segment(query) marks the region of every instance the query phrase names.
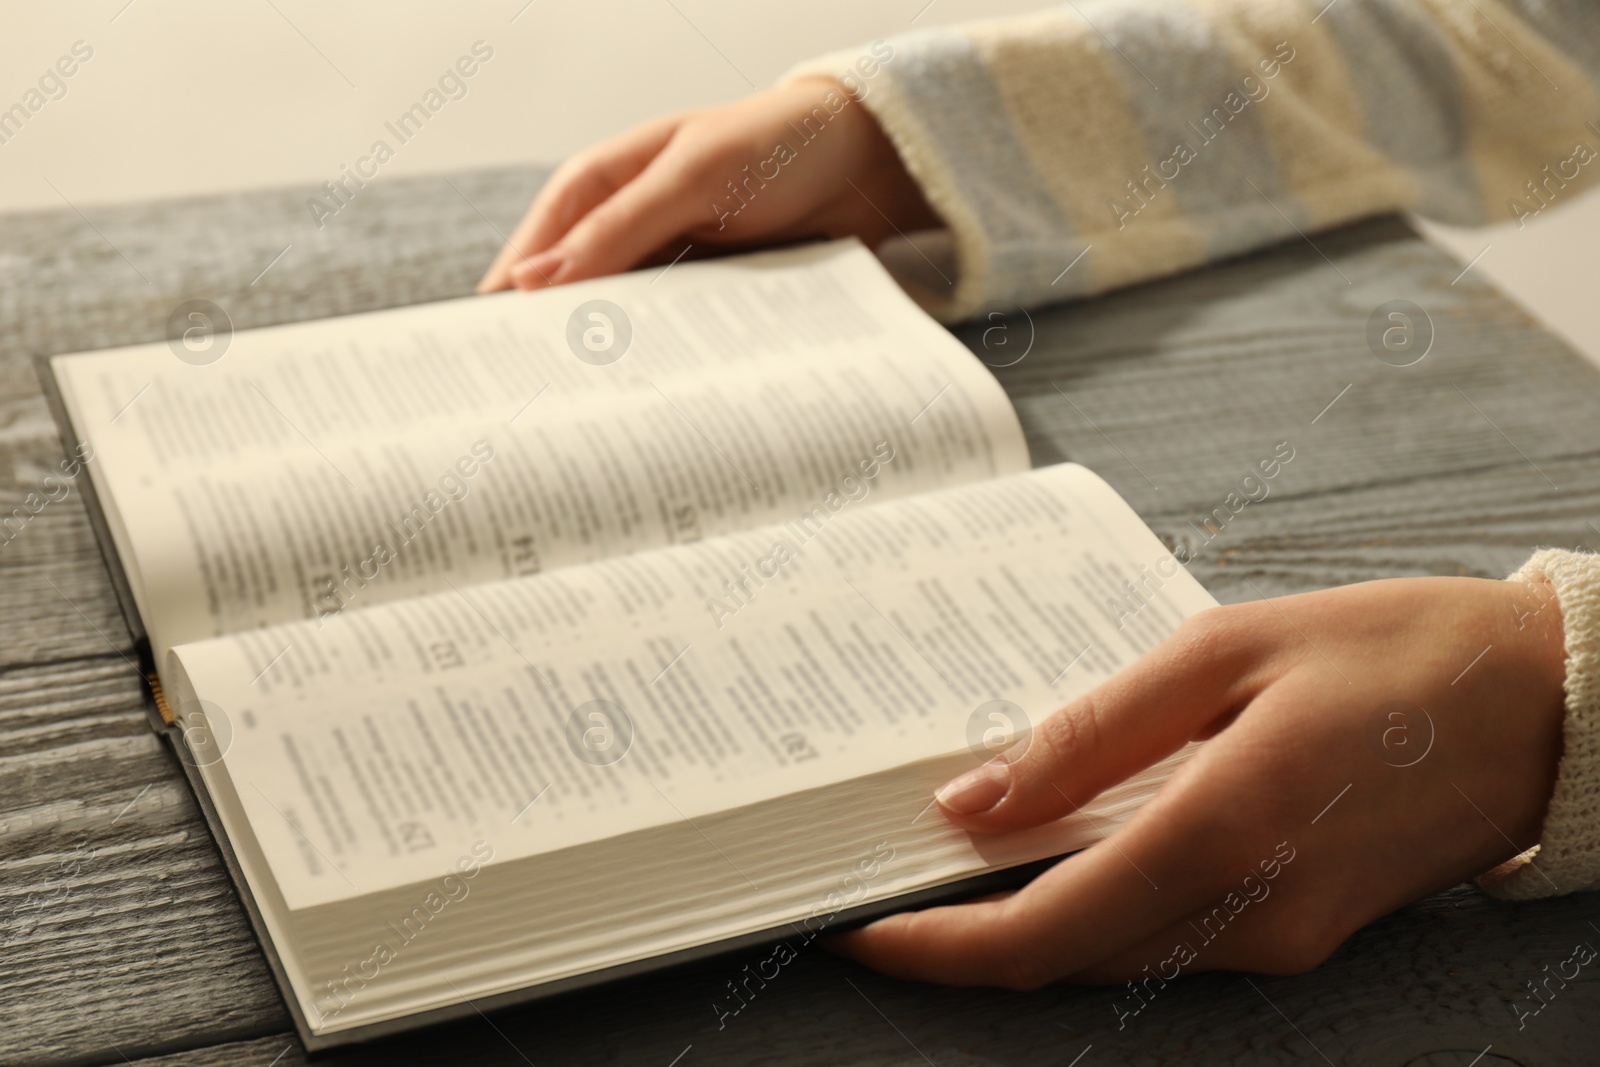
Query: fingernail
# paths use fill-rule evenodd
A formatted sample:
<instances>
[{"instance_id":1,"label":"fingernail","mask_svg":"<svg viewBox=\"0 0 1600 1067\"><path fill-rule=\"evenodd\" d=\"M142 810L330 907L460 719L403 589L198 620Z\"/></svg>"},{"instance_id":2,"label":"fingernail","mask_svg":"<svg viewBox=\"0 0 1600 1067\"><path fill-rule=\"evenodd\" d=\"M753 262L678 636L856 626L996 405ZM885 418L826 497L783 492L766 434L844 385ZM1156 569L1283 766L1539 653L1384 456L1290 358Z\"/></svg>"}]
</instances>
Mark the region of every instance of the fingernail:
<instances>
[{"instance_id":1,"label":"fingernail","mask_svg":"<svg viewBox=\"0 0 1600 1067\"><path fill-rule=\"evenodd\" d=\"M958 815L971 815L990 810L1000 802L1009 790L1012 775L1009 763L997 759L988 762L952 780L936 792L936 799L945 810Z\"/></svg>"},{"instance_id":2,"label":"fingernail","mask_svg":"<svg viewBox=\"0 0 1600 1067\"><path fill-rule=\"evenodd\" d=\"M551 248L521 262L513 269L513 278L519 286L525 287L536 284L551 284L565 262L565 256L557 249Z\"/></svg>"}]
</instances>

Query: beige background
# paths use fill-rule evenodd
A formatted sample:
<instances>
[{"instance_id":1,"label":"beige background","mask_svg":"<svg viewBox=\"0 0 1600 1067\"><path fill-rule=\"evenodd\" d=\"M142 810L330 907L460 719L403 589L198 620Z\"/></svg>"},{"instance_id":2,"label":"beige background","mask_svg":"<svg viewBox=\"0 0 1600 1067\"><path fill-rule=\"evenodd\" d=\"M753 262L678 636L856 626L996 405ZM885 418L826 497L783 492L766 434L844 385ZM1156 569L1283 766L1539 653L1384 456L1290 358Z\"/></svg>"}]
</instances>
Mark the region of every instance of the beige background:
<instances>
[{"instance_id":1,"label":"beige background","mask_svg":"<svg viewBox=\"0 0 1600 1067\"><path fill-rule=\"evenodd\" d=\"M365 153L384 129L480 38L495 55L468 83L468 95L449 104L381 170L380 178L496 164L552 160L659 111L729 100L770 82L793 63L815 53L924 26L1044 7L1035 0L518 0L456 0L434 4L341 0L96 0L92 3L10 4L0 42L0 108L12 104L79 39L94 48L94 57L66 82L67 95L46 105L0 152L0 211L79 206L329 179ZM1544 213L1520 232L1514 225L1464 232L1429 228L1465 264L1487 248L1474 267L1600 362L1600 303L1594 299L1595 250L1600 234L1600 197L1590 196Z\"/></svg>"}]
</instances>

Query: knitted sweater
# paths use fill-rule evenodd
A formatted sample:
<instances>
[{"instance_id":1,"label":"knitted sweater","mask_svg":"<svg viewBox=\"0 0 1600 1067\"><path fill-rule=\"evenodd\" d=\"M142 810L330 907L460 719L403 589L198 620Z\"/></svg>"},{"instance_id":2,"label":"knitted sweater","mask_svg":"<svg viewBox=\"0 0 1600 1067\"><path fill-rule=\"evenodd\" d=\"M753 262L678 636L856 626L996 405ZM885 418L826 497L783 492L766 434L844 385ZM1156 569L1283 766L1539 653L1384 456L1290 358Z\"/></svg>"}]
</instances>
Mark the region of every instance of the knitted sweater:
<instances>
[{"instance_id":1,"label":"knitted sweater","mask_svg":"<svg viewBox=\"0 0 1600 1067\"><path fill-rule=\"evenodd\" d=\"M1408 210L1454 224L1529 218L1574 196L1600 173L1600 49L1600 9L1590 0L1077 0L1040 14L917 32L806 63L787 76L831 75L874 114L947 229L942 243L916 241L931 269L901 279L932 312L949 321L969 316L985 305L1028 305L1094 294L1374 214ZM1555 587L1563 614L1567 660L1564 749L1539 846L1479 879L1488 892L1519 899L1600 886L1600 557L1548 549L1535 554L1515 578L1541 572ZM942 247L949 266L933 265Z\"/></svg>"}]
</instances>

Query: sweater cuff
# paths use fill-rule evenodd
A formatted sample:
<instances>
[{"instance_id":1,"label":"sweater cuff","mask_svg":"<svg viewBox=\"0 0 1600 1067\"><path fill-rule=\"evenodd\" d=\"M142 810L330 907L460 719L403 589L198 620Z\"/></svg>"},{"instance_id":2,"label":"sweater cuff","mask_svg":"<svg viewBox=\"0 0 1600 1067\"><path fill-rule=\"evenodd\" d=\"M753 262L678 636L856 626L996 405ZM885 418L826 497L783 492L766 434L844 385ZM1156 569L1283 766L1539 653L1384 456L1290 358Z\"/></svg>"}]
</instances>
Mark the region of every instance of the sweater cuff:
<instances>
[{"instance_id":1,"label":"sweater cuff","mask_svg":"<svg viewBox=\"0 0 1600 1067\"><path fill-rule=\"evenodd\" d=\"M1539 550L1508 581L1548 581L1556 593L1563 619L1566 665L1562 755L1539 844L1480 877L1477 882L1488 894L1503 899L1532 899L1600 887L1600 556L1557 549Z\"/></svg>"},{"instance_id":2,"label":"sweater cuff","mask_svg":"<svg viewBox=\"0 0 1600 1067\"><path fill-rule=\"evenodd\" d=\"M1071 132L1016 124L1017 94L1040 101L1087 100L1105 95L1102 63L1090 54L1100 49L1087 25L1075 25L1056 11L1038 15L915 31L866 47L826 54L791 69L780 81L823 75L841 81L855 101L872 113L926 199L948 228L947 236L911 235L918 254L900 257L910 264L927 263L915 276L895 270L896 278L925 309L946 323L969 318L991 305L1034 305L1088 292L1092 263L1067 271L1096 236L1077 232L1040 175L1035 150L1040 139L1071 140ZM1033 45L1029 56L997 57L1017 40ZM1035 86L1034 67L1051 73ZM1098 200L1096 218L1111 216Z\"/></svg>"},{"instance_id":3,"label":"sweater cuff","mask_svg":"<svg viewBox=\"0 0 1600 1067\"><path fill-rule=\"evenodd\" d=\"M988 235L929 128L922 122L912 98L914 90L903 83L920 81L918 72L903 69L915 62L903 39L874 43L873 47L827 53L796 66L779 79L780 84L808 77L833 77L848 89L853 103L867 108L888 138L908 172L949 231L937 241L932 270L919 277L895 270L894 277L922 307L939 320L951 323L971 314L981 301L988 258ZM906 238L926 250L924 238ZM956 31L943 31L956 39Z\"/></svg>"}]
</instances>

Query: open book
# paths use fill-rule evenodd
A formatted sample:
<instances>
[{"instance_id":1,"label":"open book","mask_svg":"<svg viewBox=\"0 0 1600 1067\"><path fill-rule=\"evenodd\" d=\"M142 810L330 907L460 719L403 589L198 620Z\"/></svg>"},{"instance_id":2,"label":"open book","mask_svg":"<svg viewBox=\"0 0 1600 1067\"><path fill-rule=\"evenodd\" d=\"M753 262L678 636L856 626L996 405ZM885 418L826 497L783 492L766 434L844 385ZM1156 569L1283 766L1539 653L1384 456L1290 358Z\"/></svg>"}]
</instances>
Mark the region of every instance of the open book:
<instances>
[{"instance_id":1,"label":"open book","mask_svg":"<svg viewBox=\"0 0 1600 1067\"><path fill-rule=\"evenodd\" d=\"M1183 569L1152 585L1148 569L1171 555L1106 483L1073 464L1032 471L1018 416L988 369L909 300L859 243L839 242L611 278L534 294L517 292L242 332L209 363L166 343L55 357L46 365L68 441L91 474L95 514L159 701L307 1043L316 1048L737 946L782 941L792 952L842 924L1091 844L1127 817L1171 767L1169 760L1053 826L981 840L954 829L931 803L933 790L1137 657L1211 599Z\"/></svg>"}]
</instances>

